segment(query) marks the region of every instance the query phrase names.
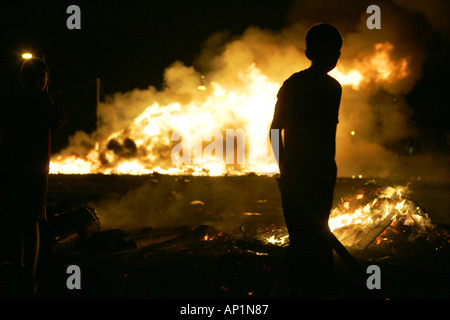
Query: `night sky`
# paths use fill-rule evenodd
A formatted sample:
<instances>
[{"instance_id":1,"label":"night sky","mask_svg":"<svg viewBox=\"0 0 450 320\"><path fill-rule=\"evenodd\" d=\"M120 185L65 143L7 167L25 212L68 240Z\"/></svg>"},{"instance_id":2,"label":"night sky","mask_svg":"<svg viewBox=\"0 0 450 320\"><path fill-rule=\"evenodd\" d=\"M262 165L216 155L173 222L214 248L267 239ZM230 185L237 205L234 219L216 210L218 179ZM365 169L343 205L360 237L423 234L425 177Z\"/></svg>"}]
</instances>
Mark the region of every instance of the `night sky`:
<instances>
[{"instance_id":1,"label":"night sky","mask_svg":"<svg viewBox=\"0 0 450 320\"><path fill-rule=\"evenodd\" d=\"M161 86L163 70L178 59L189 65L200 51L202 43L214 32L227 30L232 34L239 34L251 25L278 30L284 26L290 1L270 1L266 0L226 1L118 1L13 1L8 5L3 5L2 15L6 15L6 41L2 40L9 55L9 62L20 56L22 50L34 51L44 56L51 67L54 92L101 77L106 92L126 91L136 88L144 89L150 85ZM81 30L68 30L66 26L67 15L66 8L71 4L77 4L81 10Z\"/></svg>"},{"instance_id":2,"label":"night sky","mask_svg":"<svg viewBox=\"0 0 450 320\"><path fill-rule=\"evenodd\" d=\"M226 30L231 35L239 35L250 26L257 26L264 29L279 30L296 20L312 20L323 18L323 12L302 11L302 1L254 0L207 1L203 0L187 1L172 0L168 1L3 1L1 7L2 38L1 93L11 89L22 60L20 56L23 51L30 51L39 56L44 56L50 67L52 80L50 91L55 99L66 105L71 120L65 129L67 135L77 130L91 131L95 130L95 78L100 77L102 84L102 93L109 94L120 91L124 92L137 88L144 89L150 86L161 87L164 69L177 60L192 66L201 51L202 45L212 33ZM424 66L423 77L409 94L408 101L424 125L449 129L448 57L449 49L449 37L430 33L428 59ZM341 2L321 1L329 5L328 17L347 21L345 28L351 29L358 17L351 14L360 14L372 2L358 1L345 1ZM67 15L66 10L70 4L77 4L81 9L81 30L69 30L66 26ZM355 10L347 10L354 3Z\"/></svg>"}]
</instances>

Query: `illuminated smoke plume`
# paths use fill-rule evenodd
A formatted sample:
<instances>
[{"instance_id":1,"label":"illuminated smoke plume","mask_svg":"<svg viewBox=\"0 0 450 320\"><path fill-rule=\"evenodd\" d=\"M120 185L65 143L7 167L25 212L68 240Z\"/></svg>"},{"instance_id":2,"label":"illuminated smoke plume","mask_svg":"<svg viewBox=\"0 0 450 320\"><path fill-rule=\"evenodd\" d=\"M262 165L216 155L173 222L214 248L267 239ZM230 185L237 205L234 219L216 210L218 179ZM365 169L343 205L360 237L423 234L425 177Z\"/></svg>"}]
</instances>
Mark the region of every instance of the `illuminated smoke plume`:
<instances>
[{"instance_id":1,"label":"illuminated smoke plume","mask_svg":"<svg viewBox=\"0 0 450 320\"><path fill-rule=\"evenodd\" d=\"M179 141L171 141L172 132L177 131L185 140L199 132L207 137L216 128L224 134L226 129L242 129L249 135L259 137L261 147L267 139L277 93L284 80L293 73L308 67L309 63L304 54L304 37L307 27L318 20L335 24L343 34L344 44L337 68L329 73L342 83L343 90L337 135L337 151L338 175L387 176L397 169L397 151L402 142L418 134L410 120L411 111L404 98L420 77L424 56L417 20L419 16L426 23L426 15L417 15L417 10L388 3L382 4L382 30L370 30L366 28L367 15L363 6L353 8L347 0L335 8L328 8L322 1L312 2L299 2L293 6L289 17L290 25L279 32L250 26L242 35L233 37L225 33L214 34L207 40L195 62L195 67L176 61L164 71L164 85L161 91L153 87L110 95L98 108L100 127L91 135L78 131L70 140L70 146L52 158L51 172L56 173L116 173L143 174L155 171L172 174L202 174L217 175L253 172L260 174L277 173L278 167L251 163L232 165L192 157L193 163L189 165L174 164L170 155ZM215 140L204 139L201 150ZM343 18L344 11L349 18Z\"/></svg>"}]
</instances>

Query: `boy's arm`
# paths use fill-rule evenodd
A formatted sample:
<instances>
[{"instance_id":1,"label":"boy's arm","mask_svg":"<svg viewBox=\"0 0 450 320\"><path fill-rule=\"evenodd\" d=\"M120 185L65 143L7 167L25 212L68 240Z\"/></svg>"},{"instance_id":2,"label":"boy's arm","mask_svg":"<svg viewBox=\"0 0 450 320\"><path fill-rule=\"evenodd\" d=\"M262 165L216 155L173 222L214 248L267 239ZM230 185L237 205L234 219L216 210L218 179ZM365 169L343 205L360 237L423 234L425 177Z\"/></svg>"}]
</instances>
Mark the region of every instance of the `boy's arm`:
<instances>
[{"instance_id":1,"label":"boy's arm","mask_svg":"<svg viewBox=\"0 0 450 320\"><path fill-rule=\"evenodd\" d=\"M342 87L340 83L337 80L333 79L334 81L331 83L333 84L331 93L330 94L332 97L332 102L335 107L336 107L337 111L337 118L340 118L339 117L339 109L341 101L342 95ZM339 122L339 120L337 119L338 124Z\"/></svg>"},{"instance_id":2,"label":"boy's arm","mask_svg":"<svg viewBox=\"0 0 450 320\"><path fill-rule=\"evenodd\" d=\"M278 133L278 147L279 153L276 157L280 169L280 173L284 171L286 159L284 146L283 139L283 132L285 127L286 105L286 91L284 87L282 87L277 95L278 99L275 107L273 119L270 130L275 129L279 130ZM275 142L271 140L272 148L275 151L274 144Z\"/></svg>"}]
</instances>

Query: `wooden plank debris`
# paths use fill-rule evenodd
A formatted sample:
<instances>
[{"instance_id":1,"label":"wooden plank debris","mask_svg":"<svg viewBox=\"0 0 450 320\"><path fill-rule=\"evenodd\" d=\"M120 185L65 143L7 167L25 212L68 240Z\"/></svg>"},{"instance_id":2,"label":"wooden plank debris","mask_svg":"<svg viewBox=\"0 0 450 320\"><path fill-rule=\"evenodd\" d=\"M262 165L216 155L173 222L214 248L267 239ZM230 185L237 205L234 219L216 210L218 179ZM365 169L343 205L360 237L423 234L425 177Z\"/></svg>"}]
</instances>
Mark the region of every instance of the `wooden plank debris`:
<instances>
[{"instance_id":1,"label":"wooden plank debris","mask_svg":"<svg viewBox=\"0 0 450 320\"><path fill-rule=\"evenodd\" d=\"M381 222L364 237L357 245L359 248L364 249L368 247L380 234L390 226L395 219L396 215L396 211L393 211Z\"/></svg>"}]
</instances>

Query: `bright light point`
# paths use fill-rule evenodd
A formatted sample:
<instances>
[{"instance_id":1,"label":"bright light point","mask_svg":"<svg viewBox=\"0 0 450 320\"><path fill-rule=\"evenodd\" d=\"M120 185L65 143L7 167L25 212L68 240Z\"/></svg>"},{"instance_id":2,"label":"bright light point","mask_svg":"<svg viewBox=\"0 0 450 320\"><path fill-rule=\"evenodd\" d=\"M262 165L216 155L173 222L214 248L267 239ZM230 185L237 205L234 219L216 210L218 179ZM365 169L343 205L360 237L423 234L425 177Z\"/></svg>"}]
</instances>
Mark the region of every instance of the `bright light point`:
<instances>
[{"instance_id":1,"label":"bright light point","mask_svg":"<svg viewBox=\"0 0 450 320\"><path fill-rule=\"evenodd\" d=\"M206 86L202 85L200 85L199 87L198 85L198 90L203 91L207 90L206 89Z\"/></svg>"},{"instance_id":2,"label":"bright light point","mask_svg":"<svg viewBox=\"0 0 450 320\"><path fill-rule=\"evenodd\" d=\"M23 53L22 56L23 59L30 59L34 56L30 53Z\"/></svg>"},{"instance_id":3,"label":"bright light point","mask_svg":"<svg viewBox=\"0 0 450 320\"><path fill-rule=\"evenodd\" d=\"M355 131L351 131L350 134L353 136L356 134Z\"/></svg>"}]
</instances>

